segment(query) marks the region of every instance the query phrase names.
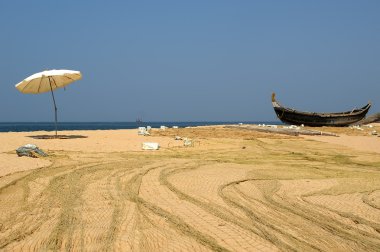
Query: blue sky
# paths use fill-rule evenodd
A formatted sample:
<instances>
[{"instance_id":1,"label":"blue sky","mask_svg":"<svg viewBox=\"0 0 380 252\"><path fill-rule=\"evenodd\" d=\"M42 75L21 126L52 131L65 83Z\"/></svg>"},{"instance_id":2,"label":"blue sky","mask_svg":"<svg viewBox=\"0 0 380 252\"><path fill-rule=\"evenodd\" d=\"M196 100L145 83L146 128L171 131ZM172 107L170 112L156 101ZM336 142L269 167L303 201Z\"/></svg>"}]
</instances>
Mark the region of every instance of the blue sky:
<instances>
[{"instance_id":1,"label":"blue sky","mask_svg":"<svg viewBox=\"0 0 380 252\"><path fill-rule=\"evenodd\" d=\"M271 92L275 91L280 102L287 106L310 111L336 111L347 110L364 105L370 99L373 103L370 113L380 112L380 1L189 1L0 1L0 28L2 34L0 41L0 121L53 121L54 115L50 93L34 95L21 94L14 88L15 84L34 73L49 69L68 69L82 71L83 79L72 84L65 90L55 91L58 108L59 121L133 121L140 116L146 121L269 121L276 120L270 101Z\"/></svg>"}]
</instances>

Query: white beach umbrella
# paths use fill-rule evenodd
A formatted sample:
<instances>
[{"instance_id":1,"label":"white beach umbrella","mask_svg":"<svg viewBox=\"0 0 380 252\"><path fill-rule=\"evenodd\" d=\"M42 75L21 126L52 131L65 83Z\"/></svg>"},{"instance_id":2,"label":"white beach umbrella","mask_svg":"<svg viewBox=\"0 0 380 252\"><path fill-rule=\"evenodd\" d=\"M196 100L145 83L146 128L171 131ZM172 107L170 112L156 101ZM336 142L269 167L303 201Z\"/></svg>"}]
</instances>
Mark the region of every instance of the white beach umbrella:
<instances>
[{"instance_id":1,"label":"white beach umbrella","mask_svg":"<svg viewBox=\"0 0 380 252\"><path fill-rule=\"evenodd\" d=\"M54 105L55 113L55 125L56 137L57 135L57 109L53 92L55 89L63 87L73 82L82 78L82 74L78 71L68 70L49 70L41 72L32 75L28 77L19 83L14 86L22 93L36 94L48 92L50 91L52 95Z\"/></svg>"}]
</instances>

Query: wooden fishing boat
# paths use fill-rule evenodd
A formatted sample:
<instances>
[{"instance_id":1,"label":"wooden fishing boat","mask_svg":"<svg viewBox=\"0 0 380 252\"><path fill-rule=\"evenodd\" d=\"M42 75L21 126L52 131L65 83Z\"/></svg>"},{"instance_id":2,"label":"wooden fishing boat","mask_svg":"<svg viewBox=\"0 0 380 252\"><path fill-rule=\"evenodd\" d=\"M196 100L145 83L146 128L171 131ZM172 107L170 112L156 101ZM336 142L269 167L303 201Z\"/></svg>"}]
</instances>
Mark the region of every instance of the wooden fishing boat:
<instances>
[{"instance_id":1,"label":"wooden fishing boat","mask_svg":"<svg viewBox=\"0 0 380 252\"><path fill-rule=\"evenodd\" d=\"M319 126L347 126L363 119L366 115L371 106L370 102L362 108L358 109L354 109L350 111L334 113L326 113L306 112L284 107L278 102L275 97L275 92L272 95L272 104L276 114L279 119L283 122L287 124L299 125L312 126L318 127Z\"/></svg>"}]
</instances>

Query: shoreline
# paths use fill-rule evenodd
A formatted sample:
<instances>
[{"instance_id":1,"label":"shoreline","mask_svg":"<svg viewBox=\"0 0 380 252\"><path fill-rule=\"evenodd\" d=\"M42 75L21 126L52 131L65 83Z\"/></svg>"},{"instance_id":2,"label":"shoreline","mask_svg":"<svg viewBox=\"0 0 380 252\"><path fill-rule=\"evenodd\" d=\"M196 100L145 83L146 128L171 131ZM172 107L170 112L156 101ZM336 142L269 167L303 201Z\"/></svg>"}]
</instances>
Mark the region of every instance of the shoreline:
<instances>
[{"instance_id":1,"label":"shoreline","mask_svg":"<svg viewBox=\"0 0 380 252\"><path fill-rule=\"evenodd\" d=\"M135 129L139 127L139 126L143 127L150 126L153 128L160 128L160 126L169 126L167 127L177 126L183 128L189 126L191 127L213 125L231 125L240 123L249 124L257 124L261 123L270 124L281 124L281 122L274 122L237 121L192 121L168 121L162 122L159 121L155 122L144 122L140 123L134 122L59 122L58 127L58 131L65 130L63 131L72 130L102 130L131 129ZM20 132L43 131L55 131L54 123L50 122L0 122L0 132Z\"/></svg>"},{"instance_id":2,"label":"shoreline","mask_svg":"<svg viewBox=\"0 0 380 252\"><path fill-rule=\"evenodd\" d=\"M41 149L45 151L56 152L62 151L67 152L89 152L100 153L123 152L146 152L141 147L143 142L157 142L160 146L160 151L176 148L183 146L183 142L174 140L174 136L184 130L191 130L204 129L209 130L218 129L222 129L227 125L207 125L175 129L170 128L165 131L157 129L152 129L153 136L142 136L137 134L137 129L88 130L79 130L59 131L59 135L65 135L73 138L67 139L36 139L31 137L35 136L54 135L54 132L48 131L18 132L0 132L0 167L0 177L13 172L45 167L51 163L48 158L41 158L33 159L25 157L17 157L15 151L17 148L26 144L35 144ZM294 138L317 141L328 144L339 148L344 147L357 152L365 152L380 153L380 137L370 136L365 135L366 133L358 132L362 135L347 135L347 132L354 134L359 133L347 128L341 129L330 128L329 130L338 131L342 131L338 137L324 136L300 136ZM263 139L282 135L271 133L263 133L259 134L254 132L252 134L259 138ZM202 139L203 144L202 148L207 148L208 142L212 143L213 133L211 132ZM374 124L375 129L380 129L380 124ZM191 137L196 138L196 134L190 134ZM318 128L322 130L327 130L324 128Z\"/></svg>"}]
</instances>

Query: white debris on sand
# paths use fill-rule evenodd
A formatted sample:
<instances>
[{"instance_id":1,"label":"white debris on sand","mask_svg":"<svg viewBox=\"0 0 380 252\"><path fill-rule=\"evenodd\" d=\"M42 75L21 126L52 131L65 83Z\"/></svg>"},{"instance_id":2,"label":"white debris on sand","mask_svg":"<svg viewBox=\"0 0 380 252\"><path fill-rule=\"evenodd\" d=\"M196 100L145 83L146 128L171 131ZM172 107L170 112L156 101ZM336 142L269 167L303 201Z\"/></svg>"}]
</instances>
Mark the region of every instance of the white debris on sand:
<instances>
[{"instance_id":1,"label":"white debris on sand","mask_svg":"<svg viewBox=\"0 0 380 252\"><path fill-rule=\"evenodd\" d=\"M185 138L183 139L184 141L184 146L188 147L189 146L193 146L193 140L189 138Z\"/></svg>"},{"instance_id":2,"label":"white debris on sand","mask_svg":"<svg viewBox=\"0 0 380 252\"><path fill-rule=\"evenodd\" d=\"M272 128L276 128L279 126L277 125L273 125L259 124L258 127L265 127Z\"/></svg>"},{"instance_id":3,"label":"white debris on sand","mask_svg":"<svg viewBox=\"0 0 380 252\"><path fill-rule=\"evenodd\" d=\"M356 130L354 129L359 130L364 131L362 130L365 130L358 125L353 125L355 126L351 126L348 128Z\"/></svg>"},{"instance_id":4,"label":"white debris on sand","mask_svg":"<svg viewBox=\"0 0 380 252\"><path fill-rule=\"evenodd\" d=\"M149 136L150 134L150 128L148 129L144 127L139 127L138 130L138 135L140 135Z\"/></svg>"},{"instance_id":5,"label":"white debris on sand","mask_svg":"<svg viewBox=\"0 0 380 252\"><path fill-rule=\"evenodd\" d=\"M289 126L283 126L283 128L288 129L298 129L296 130L300 129L300 127L295 125L291 125Z\"/></svg>"},{"instance_id":6,"label":"white debris on sand","mask_svg":"<svg viewBox=\"0 0 380 252\"><path fill-rule=\"evenodd\" d=\"M142 149L145 150L158 150L160 146L159 145L158 143L150 142L145 142L143 143L142 144Z\"/></svg>"}]
</instances>

